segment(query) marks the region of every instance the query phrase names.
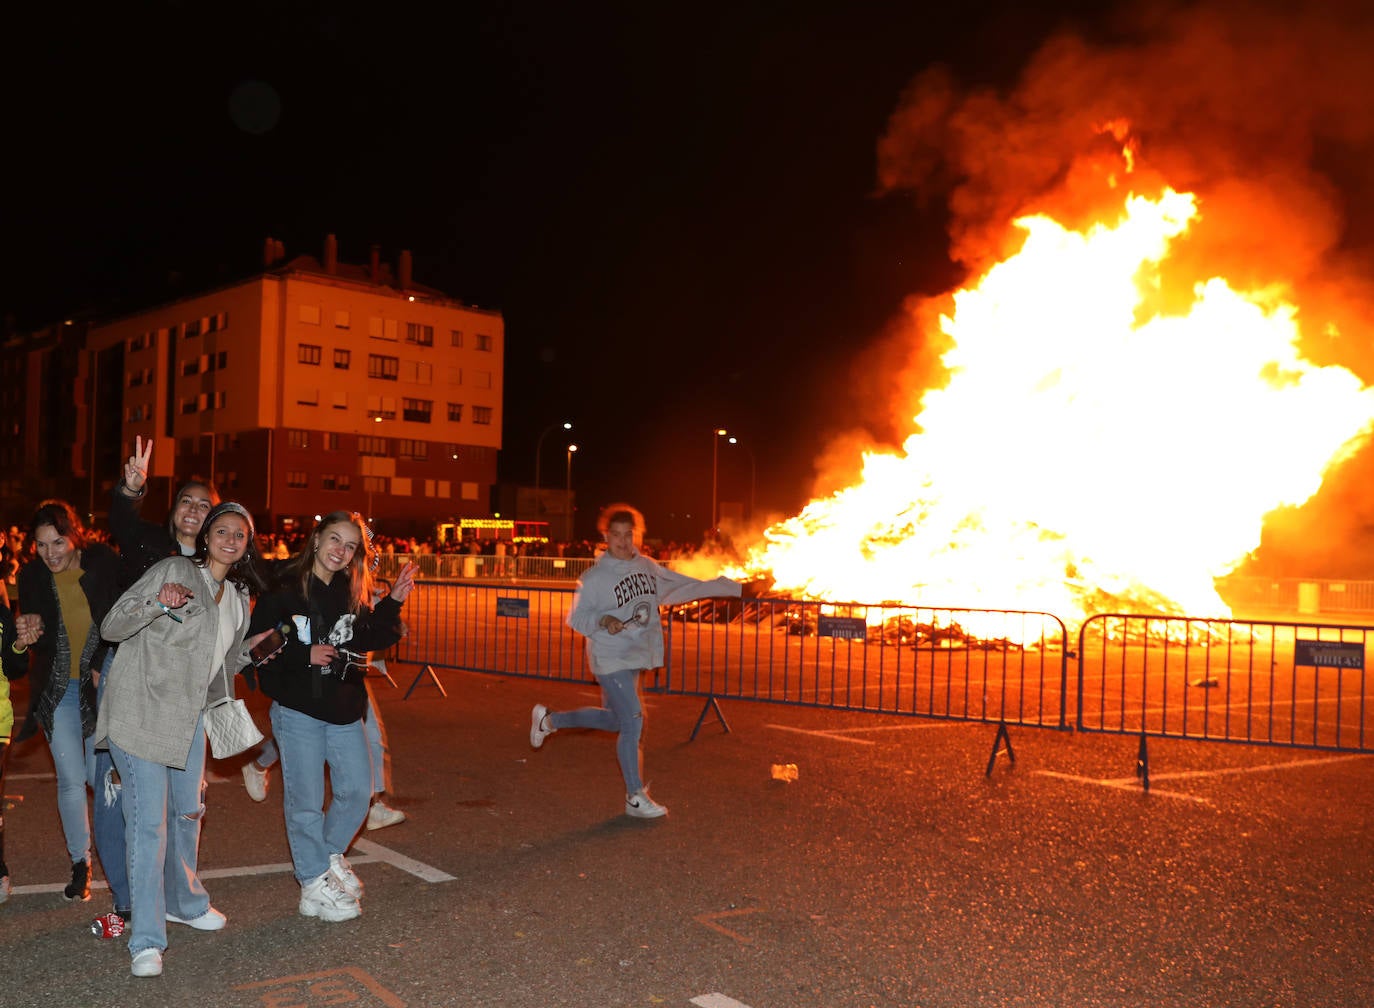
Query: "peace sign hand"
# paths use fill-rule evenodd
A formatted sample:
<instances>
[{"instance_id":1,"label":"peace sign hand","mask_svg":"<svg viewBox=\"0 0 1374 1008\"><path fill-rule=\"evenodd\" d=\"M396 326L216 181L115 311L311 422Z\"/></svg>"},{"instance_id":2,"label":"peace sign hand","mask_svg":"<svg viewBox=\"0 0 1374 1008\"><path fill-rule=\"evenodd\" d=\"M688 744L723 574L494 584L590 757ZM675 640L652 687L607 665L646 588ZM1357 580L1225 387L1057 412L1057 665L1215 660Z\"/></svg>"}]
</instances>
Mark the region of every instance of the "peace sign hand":
<instances>
[{"instance_id":1,"label":"peace sign hand","mask_svg":"<svg viewBox=\"0 0 1374 1008\"><path fill-rule=\"evenodd\" d=\"M136 436L134 454L129 457L123 468L123 480L125 487L135 494L139 493L145 485L149 469L149 462L153 447L153 438L149 438L146 444L141 436Z\"/></svg>"}]
</instances>

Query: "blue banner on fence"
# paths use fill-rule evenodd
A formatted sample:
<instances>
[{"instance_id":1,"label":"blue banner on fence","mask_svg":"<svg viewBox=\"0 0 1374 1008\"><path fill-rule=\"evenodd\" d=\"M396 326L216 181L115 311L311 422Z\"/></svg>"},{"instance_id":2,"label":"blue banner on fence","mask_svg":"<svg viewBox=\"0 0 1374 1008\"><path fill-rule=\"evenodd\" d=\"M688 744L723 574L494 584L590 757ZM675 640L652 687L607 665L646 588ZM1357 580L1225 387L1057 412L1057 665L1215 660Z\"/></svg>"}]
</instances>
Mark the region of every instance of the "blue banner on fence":
<instances>
[{"instance_id":1,"label":"blue banner on fence","mask_svg":"<svg viewBox=\"0 0 1374 1008\"><path fill-rule=\"evenodd\" d=\"M529 618L529 602L528 598L503 597L497 596L496 601L496 613L497 617Z\"/></svg>"},{"instance_id":2,"label":"blue banner on fence","mask_svg":"<svg viewBox=\"0 0 1374 1008\"><path fill-rule=\"evenodd\" d=\"M1357 642L1343 642L1304 640L1295 640L1294 659L1295 665L1309 665L1321 667L1364 669L1364 644Z\"/></svg>"},{"instance_id":3,"label":"blue banner on fence","mask_svg":"<svg viewBox=\"0 0 1374 1008\"><path fill-rule=\"evenodd\" d=\"M818 636L862 640L866 639L867 629L865 620L860 618L820 615L818 619Z\"/></svg>"}]
</instances>

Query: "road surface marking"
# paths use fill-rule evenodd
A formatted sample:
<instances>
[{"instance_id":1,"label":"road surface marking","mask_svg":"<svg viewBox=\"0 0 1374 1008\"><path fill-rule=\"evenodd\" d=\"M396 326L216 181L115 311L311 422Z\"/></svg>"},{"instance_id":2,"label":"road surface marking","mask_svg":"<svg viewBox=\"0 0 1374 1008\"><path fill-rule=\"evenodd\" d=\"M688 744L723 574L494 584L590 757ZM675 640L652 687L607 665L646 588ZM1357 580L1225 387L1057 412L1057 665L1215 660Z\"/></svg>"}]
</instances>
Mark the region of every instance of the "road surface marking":
<instances>
[{"instance_id":1,"label":"road surface marking","mask_svg":"<svg viewBox=\"0 0 1374 1008\"><path fill-rule=\"evenodd\" d=\"M752 944L753 939L726 928L714 922L720 919L740 916L763 912L763 908L745 908L698 915L694 919L699 923L742 944Z\"/></svg>"},{"instance_id":2,"label":"road surface marking","mask_svg":"<svg viewBox=\"0 0 1374 1008\"><path fill-rule=\"evenodd\" d=\"M691 998L690 1003L701 1008L749 1008L749 1006L725 995L720 993L712 993Z\"/></svg>"},{"instance_id":3,"label":"road surface marking","mask_svg":"<svg viewBox=\"0 0 1374 1008\"><path fill-rule=\"evenodd\" d=\"M1153 787L1154 781L1183 780L1266 772L1368 759L1369 754L1348 754L1337 756L1316 758L1246 767L1234 767L1155 774L1150 775L1151 786L1150 794L1183 799L1206 804L1213 804L1208 800L1200 797L1177 792L1159 790ZM1133 790L1139 787L1139 780L1137 776L1103 779L1038 769L1037 775L1112 788Z\"/></svg>"},{"instance_id":4,"label":"road surface marking","mask_svg":"<svg viewBox=\"0 0 1374 1008\"><path fill-rule=\"evenodd\" d=\"M311 1005L367 1004L359 998L357 990L351 988L356 984L387 1008L405 1008L405 1001L382 986L366 972L356 967L345 967L316 973L296 975L234 986L235 991L270 990L283 987L304 988L292 991L291 1003L307 1008ZM283 994L263 997L262 1003L276 1005L285 1003Z\"/></svg>"}]
</instances>

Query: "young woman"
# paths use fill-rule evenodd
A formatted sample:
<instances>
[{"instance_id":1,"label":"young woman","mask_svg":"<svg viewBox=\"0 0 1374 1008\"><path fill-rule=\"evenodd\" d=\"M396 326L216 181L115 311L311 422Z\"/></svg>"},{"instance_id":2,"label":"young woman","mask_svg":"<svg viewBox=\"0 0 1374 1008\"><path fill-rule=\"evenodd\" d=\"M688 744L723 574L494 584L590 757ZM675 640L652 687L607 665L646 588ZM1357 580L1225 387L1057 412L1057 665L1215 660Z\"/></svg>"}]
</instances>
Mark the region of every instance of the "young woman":
<instances>
[{"instance_id":1,"label":"young woman","mask_svg":"<svg viewBox=\"0 0 1374 1008\"><path fill-rule=\"evenodd\" d=\"M363 720L368 703L364 680L366 652L390 647L401 637L400 607L414 586L415 565L408 563L400 571L388 595L371 608L371 580L363 518L356 513L335 511L320 520L306 541L306 549L284 565L274 589L260 598L254 610L251 630L256 633L284 626L287 642L279 657L258 671L260 686L271 699L270 718L282 765L285 821L296 878L301 887L299 914L341 922L359 916L362 886L343 856L367 817L373 778ZM325 809L325 769L327 765L332 802Z\"/></svg>"},{"instance_id":2,"label":"young woman","mask_svg":"<svg viewBox=\"0 0 1374 1008\"><path fill-rule=\"evenodd\" d=\"M660 606L707 597L741 597L742 585L723 577L706 582L666 569L640 553L646 523L640 511L626 504L613 504L602 510L597 524L606 542L606 552L582 576L567 623L586 638L588 659L602 692L604 705L554 713L543 704L536 704L531 711L530 743L540 749L547 737L565 726L590 728L617 733L617 756L625 786L625 814L636 818L658 818L668 810L648 796L642 778L640 745L643 720L639 683L642 671L663 666L664 648Z\"/></svg>"},{"instance_id":3,"label":"young woman","mask_svg":"<svg viewBox=\"0 0 1374 1008\"><path fill-rule=\"evenodd\" d=\"M259 638L247 637L250 593L263 587L254 565L252 518L242 505L227 501L212 508L201 525L195 557L171 556L151 566L112 608L100 627L107 638L120 643L100 707L95 741L107 744L122 783L133 919L129 942L133 976L160 976L168 921L203 930L220 930L227 920L212 904L198 876L198 846L203 812L203 777L206 743L202 712L212 703L232 693L233 676L249 662L247 651Z\"/></svg>"},{"instance_id":4,"label":"young woman","mask_svg":"<svg viewBox=\"0 0 1374 1008\"><path fill-rule=\"evenodd\" d=\"M66 900L89 900L91 830L86 797L88 760L94 765L94 754L89 742L96 723L95 671L100 668L107 645L101 638L100 625L118 594L118 559L111 548L89 540L70 503L49 500L38 507L31 524L34 555L18 576L19 606L25 620L36 616L43 633L32 645L30 659L31 687L28 719L15 741L23 741L41 727L48 742L56 770L59 812L71 865L71 880L63 891Z\"/></svg>"},{"instance_id":5,"label":"young woman","mask_svg":"<svg viewBox=\"0 0 1374 1008\"><path fill-rule=\"evenodd\" d=\"M134 450L123 465L112 493L109 520L114 543L120 553L119 592L125 591L156 562L168 556L194 557L204 518L221 499L212 483L194 476L180 485L175 494L173 508L163 525L143 519L140 512L144 499L154 440L136 436ZM132 910L126 864L125 825L121 785L108 750L96 750L90 783L94 797L93 821L95 842L113 901L113 912L129 922ZM96 696L98 705L114 654L111 648L102 667Z\"/></svg>"}]
</instances>

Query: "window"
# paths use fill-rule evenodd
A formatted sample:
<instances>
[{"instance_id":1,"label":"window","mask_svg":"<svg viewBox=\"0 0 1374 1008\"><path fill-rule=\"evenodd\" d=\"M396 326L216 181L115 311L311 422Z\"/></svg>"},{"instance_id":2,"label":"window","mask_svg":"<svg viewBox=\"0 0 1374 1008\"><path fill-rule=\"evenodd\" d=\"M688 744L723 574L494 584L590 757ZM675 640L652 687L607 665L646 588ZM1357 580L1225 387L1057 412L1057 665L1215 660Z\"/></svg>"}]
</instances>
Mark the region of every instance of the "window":
<instances>
[{"instance_id":1,"label":"window","mask_svg":"<svg viewBox=\"0 0 1374 1008\"><path fill-rule=\"evenodd\" d=\"M367 493L372 494L378 493L385 494L389 491L388 479L386 477L370 476L363 476L363 488Z\"/></svg>"},{"instance_id":2,"label":"window","mask_svg":"<svg viewBox=\"0 0 1374 1008\"><path fill-rule=\"evenodd\" d=\"M422 346L433 346L434 340L434 331L433 326L414 323L407 323L406 342Z\"/></svg>"},{"instance_id":3,"label":"window","mask_svg":"<svg viewBox=\"0 0 1374 1008\"><path fill-rule=\"evenodd\" d=\"M297 396L296 403L302 405L318 406L319 402L319 388L302 388L297 391Z\"/></svg>"},{"instance_id":4,"label":"window","mask_svg":"<svg viewBox=\"0 0 1374 1008\"><path fill-rule=\"evenodd\" d=\"M303 344L298 344L298 363L310 365L320 365L322 354L322 347L317 345Z\"/></svg>"},{"instance_id":5,"label":"window","mask_svg":"<svg viewBox=\"0 0 1374 1008\"><path fill-rule=\"evenodd\" d=\"M492 422L492 407L473 406L473 411L472 423L480 425L490 425Z\"/></svg>"},{"instance_id":6,"label":"window","mask_svg":"<svg viewBox=\"0 0 1374 1008\"><path fill-rule=\"evenodd\" d=\"M486 334L477 334L476 339L476 350L484 352L491 352L493 348L493 341L491 336Z\"/></svg>"},{"instance_id":7,"label":"window","mask_svg":"<svg viewBox=\"0 0 1374 1008\"><path fill-rule=\"evenodd\" d=\"M433 365L427 363L412 361L402 361L400 376L403 381L422 384L432 384Z\"/></svg>"},{"instance_id":8,"label":"window","mask_svg":"<svg viewBox=\"0 0 1374 1008\"><path fill-rule=\"evenodd\" d=\"M473 383L476 388L492 388L492 373L488 371L478 371L473 373Z\"/></svg>"},{"instance_id":9,"label":"window","mask_svg":"<svg viewBox=\"0 0 1374 1008\"><path fill-rule=\"evenodd\" d=\"M333 393L333 408L337 410L346 410L348 407L348 393L343 390L335 390Z\"/></svg>"},{"instance_id":10,"label":"window","mask_svg":"<svg viewBox=\"0 0 1374 1008\"><path fill-rule=\"evenodd\" d=\"M182 415L190 415L197 412L197 402L195 398L179 400L178 412Z\"/></svg>"},{"instance_id":11,"label":"window","mask_svg":"<svg viewBox=\"0 0 1374 1008\"><path fill-rule=\"evenodd\" d=\"M402 398L402 418L407 421L427 423L431 421L432 408L433 404L430 400Z\"/></svg>"},{"instance_id":12,"label":"window","mask_svg":"<svg viewBox=\"0 0 1374 1008\"><path fill-rule=\"evenodd\" d=\"M318 305L298 305L298 318L301 323L315 325L319 325L321 314L320 309Z\"/></svg>"},{"instance_id":13,"label":"window","mask_svg":"<svg viewBox=\"0 0 1374 1008\"><path fill-rule=\"evenodd\" d=\"M351 474L326 474L321 477L322 488L328 490L347 491L351 489Z\"/></svg>"},{"instance_id":14,"label":"window","mask_svg":"<svg viewBox=\"0 0 1374 1008\"><path fill-rule=\"evenodd\" d=\"M454 348L461 348L463 345L463 333L459 330L450 330L450 346Z\"/></svg>"},{"instance_id":15,"label":"window","mask_svg":"<svg viewBox=\"0 0 1374 1008\"><path fill-rule=\"evenodd\" d=\"M395 496L408 496L412 494L412 479L408 477L395 476L397 477L391 477L388 492Z\"/></svg>"},{"instance_id":16,"label":"window","mask_svg":"<svg viewBox=\"0 0 1374 1008\"><path fill-rule=\"evenodd\" d=\"M287 471L287 487L294 489L303 489L308 488L308 476L306 472L302 471Z\"/></svg>"},{"instance_id":17,"label":"window","mask_svg":"<svg viewBox=\"0 0 1374 1008\"><path fill-rule=\"evenodd\" d=\"M346 349L336 349L333 353L333 364L334 368L348 370L351 363L351 351Z\"/></svg>"},{"instance_id":18,"label":"window","mask_svg":"<svg viewBox=\"0 0 1374 1008\"><path fill-rule=\"evenodd\" d=\"M334 317L334 324L336 328L348 330L350 327L350 315L348 311L344 310L336 310Z\"/></svg>"},{"instance_id":19,"label":"window","mask_svg":"<svg viewBox=\"0 0 1374 1008\"><path fill-rule=\"evenodd\" d=\"M185 323L183 330L183 337L188 339L200 335L201 329L201 320L198 319Z\"/></svg>"},{"instance_id":20,"label":"window","mask_svg":"<svg viewBox=\"0 0 1374 1008\"><path fill-rule=\"evenodd\" d=\"M463 369L458 366L450 366L448 369L448 383L452 386L463 385Z\"/></svg>"},{"instance_id":21,"label":"window","mask_svg":"<svg viewBox=\"0 0 1374 1008\"><path fill-rule=\"evenodd\" d=\"M368 358L368 374L369 378L394 381L398 379L399 361L397 357L370 354Z\"/></svg>"},{"instance_id":22,"label":"window","mask_svg":"<svg viewBox=\"0 0 1374 1008\"><path fill-rule=\"evenodd\" d=\"M368 420L396 420L396 401L394 397L368 396Z\"/></svg>"},{"instance_id":23,"label":"window","mask_svg":"<svg viewBox=\"0 0 1374 1008\"><path fill-rule=\"evenodd\" d=\"M131 388L142 386L144 382L143 371L135 370L129 374L128 385Z\"/></svg>"},{"instance_id":24,"label":"window","mask_svg":"<svg viewBox=\"0 0 1374 1008\"><path fill-rule=\"evenodd\" d=\"M180 370L181 376L190 376L199 373L199 361L196 359L182 361Z\"/></svg>"},{"instance_id":25,"label":"window","mask_svg":"<svg viewBox=\"0 0 1374 1008\"><path fill-rule=\"evenodd\" d=\"M397 334L398 326L396 320L386 320L374 317L369 319L369 337L394 342L399 338Z\"/></svg>"},{"instance_id":26,"label":"window","mask_svg":"<svg viewBox=\"0 0 1374 1008\"><path fill-rule=\"evenodd\" d=\"M387 439L379 437L359 436L358 451L360 455L374 457L385 457L389 455Z\"/></svg>"},{"instance_id":27,"label":"window","mask_svg":"<svg viewBox=\"0 0 1374 1008\"><path fill-rule=\"evenodd\" d=\"M292 429L287 431L288 437L288 445L290 448L303 449L308 449L310 446L309 432L305 430Z\"/></svg>"},{"instance_id":28,"label":"window","mask_svg":"<svg viewBox=\"0 0 1374 1008\"><path fill-rule=\"evenodd\" d=\"M400 439L398 443L398 456L405 459L425 461L429 458L429 442L420 440Z\"/></svg>"},{"instance_id":29,"label":"window","mask_svg":"<svg viewBox=\"0 0 1374 1008\"><path fill-rule=\"evenodd\" d=\"M463 406L459 403L453 403L451 402L447 404L447 420L454 422L461 422Z\"/></svg>"},{"instance_id":30,"label":"window","mask_svg":"<svg viewBox=\"0 0 1374 1008\"><path fill-rule=\"evenodd\" d=\"M202 371L207 373L219 370L223 370L227 365L227 351L220 351L216 353L202 355L200 365Z\"/></svg>"},{"instance_id":31,"label":"window","mask_svg":"<svg viewBox=\"0 0 1374 1008\"><path fill-rule=\"evenodd\" d=\"M340 435L336 432L327 432L322 435L324 449L330 451L338 450L340 445Z\"/></svg>"},{"instance_id":32,"label":"window","mask_svg":"<svg viewBox=\"0 0 1374 1008\"><path fill-rule=\"evenodd\" d=\"M478 500L479 485L475 482L462 482L460 485L460 495L462 500Z\"/></svg>"}]
</instances>

